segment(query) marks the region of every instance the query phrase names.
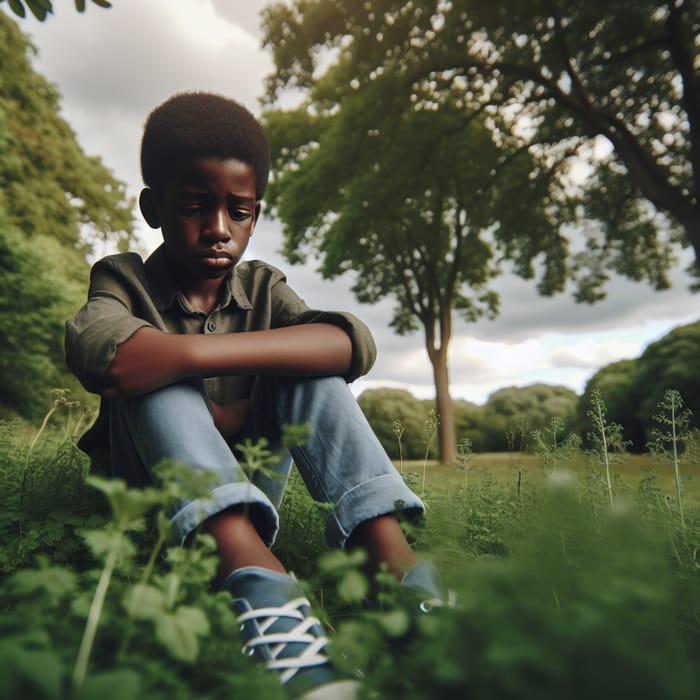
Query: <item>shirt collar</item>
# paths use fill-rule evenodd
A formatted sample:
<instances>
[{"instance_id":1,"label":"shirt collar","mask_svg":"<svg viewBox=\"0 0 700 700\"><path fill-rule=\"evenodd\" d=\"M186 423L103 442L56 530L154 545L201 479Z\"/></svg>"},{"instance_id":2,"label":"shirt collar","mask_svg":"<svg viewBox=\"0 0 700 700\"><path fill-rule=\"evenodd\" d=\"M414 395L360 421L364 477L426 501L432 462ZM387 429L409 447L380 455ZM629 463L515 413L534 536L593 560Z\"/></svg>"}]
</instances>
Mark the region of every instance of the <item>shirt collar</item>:
<instances>
[{"instance_id":1,"label":"shirt collar","mask_svg":"<svg viewBox=\"0 0 700 700\"><path fill-rule=\"evenodd\" d=\"M171 307L176 301L180 291L167 263L164 246L161 244L147 259L145 265L152 299L159 311L163 311ZM235 267L231 274L227 277L224 288L220 308L226 308L233 300L239 308L246 310L252 309L252 305L243 285L238 267Z\"/></svg>"}]
</instances>

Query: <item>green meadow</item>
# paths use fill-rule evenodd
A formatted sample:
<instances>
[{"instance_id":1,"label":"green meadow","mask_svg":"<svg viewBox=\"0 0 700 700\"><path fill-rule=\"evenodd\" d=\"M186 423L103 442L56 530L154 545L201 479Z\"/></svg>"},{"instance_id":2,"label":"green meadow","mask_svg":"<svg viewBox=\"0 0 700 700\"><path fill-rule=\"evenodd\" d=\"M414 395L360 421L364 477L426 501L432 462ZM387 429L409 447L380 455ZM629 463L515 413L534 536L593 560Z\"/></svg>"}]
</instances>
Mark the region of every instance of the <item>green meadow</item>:
<instances>
[{"instance_id":1,"label":"green meadow","mask_svg":"<svg viewBox=\"0 0 700 700\"><path fill-rule=\"evenodd\" d=\"M328 550L324 534L325 506L311 501L296 471L280 511L281 531L274 549L305 584L332 635L335 660L362 681L361 698L697 698L700 685L696 661L700 651L700 516L697 461L680 462L683 520L679 507L673 466L656 455L621 455L611 467L612 502L603 465L581 449L537 455L518 453L463 454L458 466L441 466L428 459L395 464L428 505L424 522L404 524L419 553L436 561L450 589L450 604L423 614L390 580L382 578L377 603L367 605L361 553ZM274 677L262 672L240 653L235 620L226 595L207 591L215 565L211 540L202 536L187 550L170 543L165 509L185 489L200 492L206 485L192 482L178 465L163 465L181 480L177 489L131 491L121 484L91 475L68 425L53 416L39 436L17 423L0 424L0 537L0 698L32 697L37 699L166 698L284 697Z\"/></svg>"}]
</instances>

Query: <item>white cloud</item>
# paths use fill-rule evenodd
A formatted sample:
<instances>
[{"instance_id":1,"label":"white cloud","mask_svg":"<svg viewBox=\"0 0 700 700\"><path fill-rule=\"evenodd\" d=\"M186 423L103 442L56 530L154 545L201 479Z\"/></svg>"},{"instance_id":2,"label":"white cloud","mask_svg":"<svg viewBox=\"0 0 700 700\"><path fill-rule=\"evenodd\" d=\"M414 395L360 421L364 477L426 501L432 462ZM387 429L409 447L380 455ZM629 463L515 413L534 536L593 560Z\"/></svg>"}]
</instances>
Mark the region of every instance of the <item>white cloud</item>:
<instances>
[{"instance_id":1,"label":"white cloud","mask_svg":"<svg viewBox=\"0 0 700 700\"><path fill-rule=\"evenodd\" d=\"M558 348L549 354L549 361L553 367L579 368L596 370L602 366L623 359L630 359L638 356L641 352L640 344L615 340L604 342L589 339L577 341L567 347Z\"/></svg>"},{"instance_id":2,"label":"white cloud","mask_svg":"<svg viewBox=\"0 0 700 700\"><path fill-rule=\"evenodd\" d=\"M215 10L212 0L179 0L175 3L170 0L158 0L160 12L172 14L176 25L188 42L198 49L206 51L216 51L233 46L243 47L254 51L258 49L260 43L256 38L233 22L229 22Z\"/></svg>"}]
</instances>

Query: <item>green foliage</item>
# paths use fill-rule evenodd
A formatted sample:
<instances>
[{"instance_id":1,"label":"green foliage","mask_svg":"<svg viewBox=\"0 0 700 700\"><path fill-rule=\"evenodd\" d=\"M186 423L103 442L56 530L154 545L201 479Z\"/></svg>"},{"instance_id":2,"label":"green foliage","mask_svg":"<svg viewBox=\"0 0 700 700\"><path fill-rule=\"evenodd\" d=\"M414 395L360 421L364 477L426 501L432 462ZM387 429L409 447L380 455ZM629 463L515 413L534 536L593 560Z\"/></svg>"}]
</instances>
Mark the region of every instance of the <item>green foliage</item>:
<instances>
[{"instance_id":1,"label":"green foliage","mask_svg":"<svg viewBox=\"0 0 700 700\"><path fill-rule=\"evenodd\" d=\"M561 431L571 431L578 402L577 393L565 387L536 384L530 386L501 389L492 394L483 407L463 400L454 401L456 432L460 440L469 440L474 451L526 451L532 447L532 432L548 430L554 417L562 423ZM406 390L392 389L373 389L364 391L358 398L358 402L379 440L392 459L418 460L426 457L425 422L434 406L432 401L418 400ZM400 423L402 453L399 452L396 420Z\"/></svg>"},{"instance_id":2,"label":"green foliage","mask_svg":"<svg viewBox=\"0 0 700 700\"><path fill-rule=\"evenodd\" d=\"M54 238L38 235L28 240L16 227L10 225L4 212L0 208L0 275L3 281L3 291L0 295L0 334L3 338L3 351L0 355L0 374L3 386L0 411L10 409L28 418L36 419L42 414L46 399L45 386L67 386L78 392L79 384L66 372L63 350L64 320L74 313L84 292L84 281L88 273L87 265L80 253L61 244ZM42 265L38 275L38 261L51 261L51 265Z\"/></svg>"},{"instance_id":3,"label":"green foliage","mask_svg":"<svg viewBox=\"0 0 700 700\"><path fill-rule=\"evenodd\" d=\"M644 428L638 417L639 399L638 391L640 387L637 378L638 360L623 360L605 366L593 375L588 381L578 404L574 429L581 433L585 433L588 422L588 412L594 391L599 391L605 398L609 419L621 426L623 438L629 442L634 451L642 451L645 446L645 437Z\"/></svg>"},{"instance_id":4,"label":"green foliage","mask_svg":"<svg viewBox=\"0 0 700 700\"><path fill-rule=\"evenodd\" d=\"M532 431L532 444L534 452L540 458L542 465L545 469L566 468L576 459L580 451L582 441L580 437L574 433L564 433L564 422L557 416L551 418L549 425L545 428Z\"/></svg>"},{"instance_id":5,"label":"green foliage","mask_svg":"<svg viewBox=\"0 0 700 700\"><path fill-rule=\"evenodd\" d=\"M0 424L1 455L0 484L3 496L0 529L3 545L0 572L0 697L65 698L91 700L118 692L120 698L220 697L251 693L272 699L283 696L273 676L262 676L242 653L228 595L212 595L207 588L217 566L212 539L198 536L190 547L170 546L163 549L170 522L161 514L188 489L191 497L203 493L201 479L187 479L188 470L174 464L162 465L165 489L127 489L121 481L86 476L86 461L63 431L45 430L31 452L10 426ZM27 469L31 470L31 481L24 478Z\"/></svg>"},{"instance_id":6,"label":"green foliage","mask_svg":"<svg viewBox=\"0 0 700 700\"><path fill-rule=\"evenodd\" d=\"M280 513L282 532L275 551L305 581L332 633L332 653L339 664L362 673L362 697L401 698L574 698L607 697L694 699L700 690L696 660L700 649L700 582L697 576L697 548L700 541L700 510L690 504L683 528L651 474L636 491L620 488L616 509L610 511L605 493L590 479L578 479L559 464L541 472L527 472L522 490L473 468L478 458L464 442L462 466L471 467L468 481L456 470L457 481L427 488L428 519L412 534L422 555L434 558L456 596L456 606L422 614L390 576L380 575L378 605L368 611L363 602L367 589L364 551L329 551L323 537L324 510L311 501L296 471ZM272 700L285 697L274 676L259 672L242 653L228 594L211 594L207 587L216 567L211 537L198 537L190 548L167 545L168 520L163 511L186 492L199 496L207 486L196 479L187 485L187 468L173 463L162 466L163 489L130 490L118 481L86 478L86 466L66 428L56 425L57 412L29 451L30 438L20 439L15 425L0 428L0 531L5 557L0 580L0 697L95 700L109 696L138 699L261 697ZM560 445L561 423L551 422L547 444ZM94 623L90 654L78 654L92 619ZM22 499L20 488L27 465L34 476ZM41 535L20 553L16 543L34 533Z\"/></svg>"},{"instance_id":7,"label":"green foliage","mask_svg":"<svg viewBox=\"0 0 700 700\"><path fill-rule=\"evenodd\" d=\"M126 186L115 178L99 159L84 154L72 129L60 115L60 99L55 87L33 70L30 59L35 49L5 12L0 12L0 169L0 275L4 283L0 295L0 335L4 338L0 369L3 390L0 399L0 416L16 414L37 420L46 397L44 386L64 386L78 390L78 382L66 372L63 356L63 323L83 303L89 270L85 257L97 241L106 241L123 248L133 235L133 203L126 197ZM32 4L45 6L44 0Z\"/></svg>"},{"instance_id":8,"label":"green foliage","mask_svg":"<svg viewBox=\"0 0 700 700\"><path fill-rule=\"evenodd\" d=\"M611 508L614 507L614 496L611 469L612 465L623 460L628 446L622 436L622 430L620 425L607 420L607 410L602 395L595 389L592 394L591 405L588 414L594 429L587 435L592 446L589 453L593 462L604 466L604 477Z\"/></svg>"},{"instance_id":9,"label":"green foliage","mask_svg":"<svg viewBox=\"0 0 700 700\"><path fill-rule=\"evenodd\" d=\"M72 129L60 115L60 97L55 87L33 69L30 58L34 48L6 13L0 13L0 61L4 67L0 79L0 209L4 210L10 222L30 240L37 236L51 238L66 246L86 251L95 240L106 240L123 248L129 243L133 227L133 202L126 198L126 185L116 179L98 158L87 156L82 150Z\"/></svg>"},{"instance_id":10,"label":"green foliage","mask_svg":"<svg viewBox=\"0 0 700 700\"><path fill-rule=\"evenodd\" d=\"M308 183L296 189L296 213L312 203L303 229L332 229L337 222L323 213L352 214L361 231L370 225L358 203L373 211L384 195L379 185L347 211L343 204L353 202L345 172L363 168L368 184L386 172L399 181L420 157L431 172L430 147L450 132L449 117L457 112L464 132L482 119L503 157L494 160L478 148L485 209L491 204L490 186L495 184L507 204L500 213L504 229L494 235L499 249L523 278L534 278L537 258L538 287L544 294L563 290L566 279L574 279L577 300L592 302L604 297L604 284L612 272L647 281L659 290L669 285L666 273L675 262L672 252L676 240L700 253L699 206L697 197L699 98L697 35L700 31L698 0L660 3L650 0L536 2L460 0L450 2L381 0L372 3L296 0L270 5L264 13L265 42L273 56L276 71L268 77L267 98L271 105L292 91L302 104L288 113L288 125L275 113L275 152L296 163ZM363 155L369 147L381 154L384 140L394 140L405 162L383 158L373 173ZM413 141L384 124L416 116L425 122ZM337 193L319 207L308 194L327 187ZM592 168L583 186L574 171L582 159ZM336 172L323 169L324 154L330 155ZM341 137L346 141L347 151L337 144ZM453 164L449 158L443 161L448 172ZM333 256L332 243L323 252Z\"/></svg>"},{"instance_id":11,"label":"green foliage","mask_svg":"<svg viewBox=\"0 0 700 700\"><path fill-rule=\"evenodd\" d=\"M653 417L659 403L663 401L667 390L674 389L682 393L686 408L692 412L689 427L700 427L700 378L693 368L700 346L700 321L676 328L659 340L649 345L638 360L637 389L636 393L639 399L637 415L643 426L648 440L653 426Z\"/></svg>"},{"instance_id":12,"label":"green foliage","mask_svg":"<svg viewBox=\"0 0 700 700\"><path fill-rule=\"evenodd\" d=\"M33 14L35 18L41 22L45 21L47 17L53 13L53 7L52 0L7 0L10 9L17 17L24 18L27 16L27 9ZM86 11L86 0L75 0L75 9L81 13ZM107 0L91 0L92 3L103 8L111 8L111 3ZM5 1L6 0L0 0L0 5Z\"/></svg>"},{"instance_id":13,"label":"green foliage","mask_svg":"<svg viewBox=\"0 0 700 700\"><path fill-rule=\"evenodd\" d=\"M393 459L400 459L399 446L394 426L394 421L400 421L402 432L401 441L403 458L408 460L422 458L425 447L422 441L425 420L427 413L421 402L406 390L382 388L365 390L358 398L359 405L387 454Z\"/></svg>"},{"instance_id":14,"label":"green foliage","mask_svg":"<svg viewBox=\"0 0 700 700\"><path fill-rule=\"evenodd\" d=\"M650 446L652 452L666 461L670 462L673 467L677 494L677 502L682 526L685 527L682 494L682 486L680 470L681 454L691 459L696 458L692 449L695 445L689 430L691 411L683 408L684 404L681 394L676 390L667 390L664 395L664 399L658 405L659 412L653 416L658 426L652 432L653 441Z\"/></svg>"},{"instance_id":15,"label":"green foliage","mask_svg":"<svg viewBox=\"0 0 700 700\"><path fill-rule=\"evenodd\" d=\"M562 431L570 430L578 401L577 393L565 387L535 384L531 386L502 388L490 395L481 414L483 449L489 451L502 451L513 449L520 451L529 447L530 436L533 431L547 429L553 416L562 421Z\"/></svg>"},{"instance_id":16,"label":"green foliage","mask_svg":"<svg viewBox=\"0 0 700 700\"><path fill-rule=\"evenodd\" d=\"M588 382L578 407L575 429L583 433L586 422L585 412L590 403L593 392L597 390L604 396L609 419L622 427L622 438L631 443L631 450L642 452L652 440L652 432L655 426L653 418L668 389L681 391L685 405L691 413L689 424L690 429L700 427L700 380L695 369L696 358L700 352L700 321L686 325L678 327L647 347L638 359L612 363L598 371Z\"/></svg>"}]
</instances>

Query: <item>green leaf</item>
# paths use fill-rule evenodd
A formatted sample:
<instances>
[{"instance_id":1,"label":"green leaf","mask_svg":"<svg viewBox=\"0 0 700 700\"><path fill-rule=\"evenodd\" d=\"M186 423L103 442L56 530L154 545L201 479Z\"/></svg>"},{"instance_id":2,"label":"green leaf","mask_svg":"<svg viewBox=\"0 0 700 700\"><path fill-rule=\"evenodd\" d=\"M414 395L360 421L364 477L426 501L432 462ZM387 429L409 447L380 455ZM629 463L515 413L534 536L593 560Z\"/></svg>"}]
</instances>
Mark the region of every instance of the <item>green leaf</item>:
<instances>
[{"instance_id":1,"label":"green leaf","mask_svg":"<svg viewBox=\"0 0 700 700\"><path fill-rule=\"evenodd\" d=\"M337 588L339 597L348 602L361 602L367 594L368 590L368 584L366 576L359 571L355 570L350 570L345 573L339 582Z\"/></svg>"},{"instance_id":2,"label":"green leaf","mask_svg":"<svg viewBox=\"0 0 700 700\"><path fill-rule=\"evenodd\" d=\"M51 5L44 0L26 0L27 5L37 20L44 22L47 15L51 10ZM47 3L49 6L47 9L45 6Z\"/></svg>"},{"instance_id":3,"label":"green leaf","mask_svg":"<svg viewBox=\"0 0 700 700\"><path fill-rule=\"evenodd\" d=\"M156 637L162 643L172 656L182 661L191 662L195 661L199 653L199 638L209 633L210 627L209 622L205 615L200 609L187 606L181 606L171 613L164 613L156 619Z\"/></svg>"},{"instance_id":4,"label":"green leaf","mask_svg":"<svg viewBox=\"0 0 700 700\"><path fill-rule=\"evenodd\" d=\"M121 561L134 555L135 548L132 542L125 537L119 532L112 529L105 530L89 530L81 531L80 534L83 538L95 557L101 559L105 558L115 547L118 551L118 558Z\"/></svg>"},{"instance_id":5,"label":"green leaf","mask_svg":"<svg viewBox=\"0 0 700 700\"><path fill-rule=\"evenodd\" d=\"M333 549L323 554L319 561L319 566L322 571L330 574L342 572L350 566L349 558L349 554L343 550L337 549Z\"/></svg>"},{"instance_id":6,"label":"green leaf","mask_svg":"<svg viewBox=\"0 0 700 700\"><path fill-rule=\"evenodd\" d=\"M409 627L409 617L405 610L395 609L390 611L378 614L377 618L381 626L388 635L393 637L397 637L406 633Z\"/></svg>"},{"instance_id":7,"label":"green leaf","mask_svg":"<svg viewBox=\"0 0 700 700\"><path fill-rule=\"evenodd\" d=\"M123 602L128 612L134 617L138 619L156 619L166 612L165 595L161 590L149 585L138 584L133 586L126 592Z\"/></svg>"},{"instance_id":8,"label":"green leaf","mask_svg":"<svg viewBox=\"0 0 700 700\"><path fill-rule=\"evenodd\" d=\"M86 3L85 0L75 0L75 6L77 11L81 13L85 11L86 7Z\"/></svg>"},{"instance_id":9,"label":"green leaf","mask_svg":"<svg viewBox=\"0 0 700 700\"><path fill-rule=\"evenodd\" d=\"M18 16L22 18L26 17L26 12L24 6L20 0L8 0L9 5L12 11Z\"/></svg>"},{"instance_id":10,"label":"green leaf","mask_svg":"<svg viewBox=\"0 0 700 700\"><path fill-rule=\"evenodd\" d=\"M30 594L36 592L42 592L48 596L53 604L76 589L77 581L75 574L70 570L60 567L47 567L45 568L18 571L12 578L10 584L15 594Z\"/></svg>"},{"instance_id":11,"label":"green leaf","mask_svg":"<svg viewBox=\"0 0 700 700\"><path fill-rule=\"evenodd\" d=\"M115 689L118 689L119 700L137 700L143 697L141 677L134 671L126 669L104 672L87 676L80 691L77 695L77 700L102 700L106 698L115 697Z\"/></svg>"},{"instance_id":12,"label":"green leaf","mask_svg":"<svg viewBox=\"0 0 700 700\"><path fill-rule=\"evenodd\" d=\"M30 686L39 692L32 693L31 697L56 698L61 697L61 689L64 671L62 663L55 652L48 650L30 650L21 648L12 648L10 639L0 646L2 661L0 665L0 672L4 675L14 676L22 679L22 686Z\"/></svg>"},{"instance_id":13,"label":"green leaf","mask_svg":"<svg viewBox=\"0 0 700 700\"><path fill-rule=\"evenodd\" d=\"M163 500L162 494L156 488L128 488L126 482L121 479L107 479L95 476L91 476L86 479L87 483L104 493L108 499L116 521L125 529L140 530L145 525L141 517Z\"/></svg>"},{"instance_id":14,"label":"green leaf","mask_svg":"<svg viewBox=\"0 0 700 700\"><path fill-rule=\"evenodd\" d=\"M107 9L112 7L111 3L107 0L92 0L92 2L100 7L105 8Z\"/></svg>"}]
</instances>

